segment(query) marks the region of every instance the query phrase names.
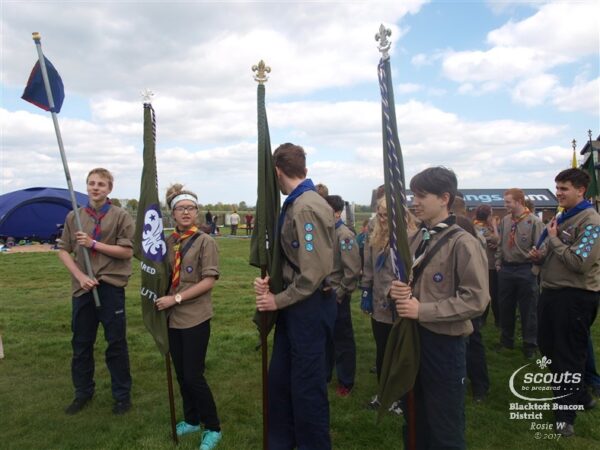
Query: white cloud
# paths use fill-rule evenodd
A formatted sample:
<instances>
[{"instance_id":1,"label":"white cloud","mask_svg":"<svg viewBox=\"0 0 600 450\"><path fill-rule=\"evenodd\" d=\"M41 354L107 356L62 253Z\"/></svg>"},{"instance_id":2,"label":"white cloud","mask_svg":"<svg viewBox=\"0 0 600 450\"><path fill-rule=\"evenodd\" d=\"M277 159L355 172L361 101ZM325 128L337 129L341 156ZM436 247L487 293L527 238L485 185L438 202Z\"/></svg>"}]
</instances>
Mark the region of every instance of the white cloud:
<instances>
[{"instance_id":1,"label":"white cloud","mask_svg":"<svg viewBox=\"0 0 600 450\"><path fill-rule=\"evenodd\" d=\"M600 77L589 81L577 79L572 87L560 87L555 90L552 103L557 106L560 111L576 111L580 110L587 111L596 116L600 114Z\"/></svg>"},{"instance_id":2,"label":"white cloud","mask_svg":"<svg viewBox=\"0 0 600 450\"><path fill-rule=\"evenodd\" d=\"M422 90L424 86L414 83L402 83L397 86L397 88L394 93L403 94L408 94L417 92Z\"/></svg>"},{"instance_id":3,"label":"white cloud","mask_svg":"<svg viewBox=\"0 0 600 450\"><path fill-rule=\"evenodd\" d=\"M545 74L541 74L539 75L525 79L517 84L512 91L512 97L515 102L522 103L528 106L534 106L542 104L558 83L556 76Z\"/></svg>"}]
</instances>

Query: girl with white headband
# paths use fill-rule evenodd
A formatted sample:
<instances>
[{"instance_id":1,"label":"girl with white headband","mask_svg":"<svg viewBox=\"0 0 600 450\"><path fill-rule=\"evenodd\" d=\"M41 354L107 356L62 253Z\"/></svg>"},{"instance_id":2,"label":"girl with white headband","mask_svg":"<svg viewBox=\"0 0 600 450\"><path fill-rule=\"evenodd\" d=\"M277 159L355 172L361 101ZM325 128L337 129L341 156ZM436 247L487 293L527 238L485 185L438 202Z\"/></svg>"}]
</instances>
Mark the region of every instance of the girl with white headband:
<instances>
[{"instance_id":1,"label":"girl with white headband","mask_svg":"<svg viewBox=\"0 0 600 450\"><path fill-rule=\"evenodd\" d=\"M215 241L208 235L197 228L196 223L198 208L196 193L183 189L182 184L174 184L167 191L166 200L172 212L172 216L175 223L175 231L167 239L168 254L172 273L169 294L158 299L155 306L160 310L167 310L168 323L169 345L183 401L184 419L176 425L178 436L200 431L204 427L200 444L200 450L213 450L221 439L220 424L213 395L204 376L205 360L210 334L210 320L213 315L211 292L216 281L219 277L218 262L218 251Z\"/></svg>"}]
</instances>

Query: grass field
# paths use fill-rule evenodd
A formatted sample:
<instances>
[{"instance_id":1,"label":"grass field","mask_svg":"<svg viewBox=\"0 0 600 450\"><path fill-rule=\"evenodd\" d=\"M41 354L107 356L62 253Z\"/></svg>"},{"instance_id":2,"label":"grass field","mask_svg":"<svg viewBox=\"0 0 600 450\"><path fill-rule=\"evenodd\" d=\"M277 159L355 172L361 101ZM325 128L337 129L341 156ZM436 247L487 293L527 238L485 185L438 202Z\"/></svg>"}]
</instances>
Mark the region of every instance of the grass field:
<instances>
[{"instance_id":1,"label":"grass field","mask_svg":"<svg viewBox=\"0 0 600 450\"><path fill-rule=\"evenodd\" d=\"M127 289L128 336L133 380L133 410L125 416L117 417L111 414L110 380L103 359L105 344L100 330L96 346L96 394L91 405L75 417L66 416L62 410L74 398L70 375L70 299L68 274L53 253L0 254L0 333L4 342L5 359L0 360L0 449L166 449L174 447L171 442L164 361L142 323L139 293L140 273L135 271ZM213 292L215 312L207 362L207 377L215 395L224 435L219 448L225 450L261 449L262 443L260 352L254 351L259 337L251 320L254 308L251 283L258 271L248 265L249 239L218 238L222 275ZM577 415L576 437L555 441L536 438L528 420L509 420L509 404L514 398L508 388L509 376L526 362L518 351L500 354L489 351L488 362L492 385L490 395L486 403L475 405L467 395L467 441L470 449L600 449L600 408ZM368 372L374 361L374 347L368 318L361 314L356 300L353 307L358 356L356 388L348 399L335 397L334 386L330 387L331 429L334 448L342 450L363 449L401 449L400 417L390 416L377 425L374 413L363 406L376 389L376 377ZM484 338L488 349L497 341L497 332L491 325L484 328ZM180 449L198 448L197 436L186 436L180 440ZM596 322L594 333L596 349L600 348L600 333ZM181 402L176 389L176 409L180 419ZM551 413L544 413L546 421L552 422Z\"/></svg>"}]
</instances>

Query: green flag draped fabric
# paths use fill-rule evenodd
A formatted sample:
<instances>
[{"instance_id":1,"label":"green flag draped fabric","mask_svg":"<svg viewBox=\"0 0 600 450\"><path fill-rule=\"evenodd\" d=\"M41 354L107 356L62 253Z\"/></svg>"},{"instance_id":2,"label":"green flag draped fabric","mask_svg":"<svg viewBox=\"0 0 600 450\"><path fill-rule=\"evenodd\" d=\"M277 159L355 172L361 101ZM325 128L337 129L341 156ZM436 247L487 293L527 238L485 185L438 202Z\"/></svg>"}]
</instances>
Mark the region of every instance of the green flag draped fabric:
<instances>
[{"instance_id":1,"label":"green flag draped fabric","mask_svg":"<svg viewBox=\"0 0 600 450\"><path fill-rule=\"evenodd\" d=\"M154 304L157 299L166 294L168 289L169 275L167 256L167 248L164 235L163 224L158 193L158 187L155 148L155 115L151 104L144 103L144 140L143 169L142 173L140 195L136 225L134 249L135 257L140 261L141 271L141 301L143 321L146 327L153 337L160 352L165 356L169 350L167 323L165 311L157 311Z\"/></svg>"},{"instance_id":2,"label":"green flag draped fabric","mask_svg":"<svg viewBox=\"0 0 600 450\"><path fill-rule=\"evenodd\" d=\"M274 293L280 293L283 285L281 269L281 254L279 240L276 236L277 223L280 211L280 193L272 157L269 132L265 104L265 88L264 84L259 84L257 90L258 126L258 180L257 199L255 217L255 225L252 232L251 243L250 264L265 270L270 277L270 290ZM263 313L269 315L267 322L267 333L271 330L276 317L276 313ZM257 314L254 319L255 323L260 327L260 321Z\"/></svg>"},{"instance_id":3,"label":"green flag draped fabric","mask_svg":"<svg viewBox=\"0 0 600 450\"><path fill-rule=\"evenodd\" d=\"M596 171L594 161L594 150L592 146L590 155L587 159L582 167L583 170L587 172L590 177L590 183L586 192L585 197L589 199L590 198L594 198L600 195L600 187L596 175Z\"/></svg>"},{"instance_id":4,"label":"green flag draped fabric","mask_svg":"<svg viewBox=\"0 0 600 450\"><path fill-rule=\"evenodd\" d=\"M389 57L382 57L378 67L379 80L382 102L383 151L384 169L384 180L388 217L390 255L396 278L407 283L410 278L412 263L407 232L407 208L405 192L405 181L403 159L397 129ZM398 400L412 388L418 371L419 359L419 343L417 327L415 320L397 318L388 337L379 384L379 397L381 404L379 416L389 409L392 403Z\"/></svg>"}]
</instances>

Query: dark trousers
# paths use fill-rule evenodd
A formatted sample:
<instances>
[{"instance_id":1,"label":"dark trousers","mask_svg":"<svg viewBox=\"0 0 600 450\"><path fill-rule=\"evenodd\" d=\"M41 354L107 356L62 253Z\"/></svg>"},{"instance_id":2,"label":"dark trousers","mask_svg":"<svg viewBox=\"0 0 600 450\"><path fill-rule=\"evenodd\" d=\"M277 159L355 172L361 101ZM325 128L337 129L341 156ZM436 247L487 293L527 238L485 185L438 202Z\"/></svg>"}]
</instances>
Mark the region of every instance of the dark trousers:
<instances>
[{"instance_id":1,"label":"dark trousers","mask_svg":"<svg viewBox=\"0 0 600 450\"><path fill-rule=\"evenodd\" d=\"M444 335L434 333L419 325L420 345L420 366L414 388L414 395L416 430L416 448L424 450L437 449L466 449L464 404L466 367L466 338ZM407 449L408 429L410 419L409 414L404 414L405 422L403 428L404 447Z\"/></svg>"},{"instance_id":2,"label":"dark trousers","mask_svg":"<svg viewBox=\"0 0 600 450\"><path fill-rule=\"evenodd\" d=\"M341 303L337 303L337 313L334 327L333 342L329 349L328 368L328 380L332 379L333 368L335 367L339 384L350 389L354 386L356 367L356 347L352 323L351 309L350 307L351 295L347 295L342 299Z\"/></svg>"},{"instance_id":3,"label":"dark trousers","mask_svg":"<svg viewBox=\"0 0 600 450\"><path fill-rule=\"evenodd\" d=\"M537 305L539 294L537 279L531 272L531 264L516 266L503 266L498 275L501 336L500 342L504 347L514 348L516 312L517 304L519 308L521 320L523 346L523 350L535 349L537 345Z\"/></svg>"},{"instance_id":4,"label":"dark trousers","mask_svg":"<svg viewBox=\"0 0 600 450\"><path fill-rule=\"evenodd\" d=\"M95 365L93 352L99 323L102 323L107 347L105 353L105 361L111 377L112 396L117 401L128 401L130 397L132 378L131 380L126 331L125 293L123 287L116 287L101 281L97 288L101 304L101 308L96 308L92 293L88 292L81 296L72 298L72 345L73 353L71 369L76 398L92 398L95 388L94 375Z\"/></svg>"},{"instance_id":5,"label":"dark trousers","mask_svg":"<svg viewBox=\"0 0 600 450\"><path fill-rule=\"evenodd\" d=\"M555 289L544 289L541 294L539 309L539 317L540 321L539 338L540 352L553 361L549 367L554 375L554 380L563 382L554 384L554 397L566 396L555 401L560 405L579 405L588 403L590 399L584 385L584 376L591 326L597 314L600 293L573 288ZM576 411L557 410L555 414L556 420L573 424L576 416ZM567 373L580 375L580 383L573 383L573 375L567 380L563 375Z\"/></svg>"},{"instance_id":6,"label":"dark trousers","mask_svg":"<svg viewBox=\"0 0 600 450\"><path fill-rule=\"evenodd\" d=\"M488 305L482 317L482 325L485 325L489 313L490 307L494 316L494 322L495 326L500 327L500 313L498 295L498 272L494 269L490 269L488 272L489 286L489 290L491 301Z\"/></svg>"},{"instance_id":7,"label":"dark trousers","mask_svg":"<svg viewBox=\"0 0 600 450\"><path fill-rule=\"evenodd\" d=\"M269 449L274 450L287 450L297 448L301 450L326 450L331 449L329 430L329 405L327 395L327 374L326 349L331 341L336 312L336 302L334 296L321 294L318 290L309 297L280 311L277 319L269 373Z\"/></svg>"},{"instance_id":8,"label":"dark trousers","mask_svg":"<svg viewBox=\"0 0 600 450\"><path fill-rule=\"evenodd\" d=\"M471 320L474 330L467 340L466 355L466 361L467 375L471 383L471 387L473 396L481 396L487 394L489 387L489 378L484 345L481 333L481 328L483 324L482 316Z\"/></svg>"},{"instance_id":9,"label":"dark trousers","mask_svg":"<svg viewBox=\"0 0 600 450\"><path fill-rule=\"evenodd\" d=\"M190 328L184 329L169 328L169 347L178 381L183 402L184 416L185 420L188 424L195 425L203 424L207 430L220 431L220 424L215 403L212 393L204 376L205 361L210 334L210 319L200 324Z\"/></svg>"},{"instance_id":10,"label":"dark trousers","mask_svg":"<svg viewBox=\"0 0 600 450\"><path fill-rule=\"evenodd\" d=\"M376 345L376 368L377 380L379 381L380 376L387 342L390 332L392 328L392 324L381 322L371 319L372 331L373 335Z\"/></svg>"},{"instance_id":11,"label":"dark trousers","mask_svg":"<svg viewBox=\"0 0 600 450\"><path fill-rule=\"evenodd\" d=\"M592 341L591 334L588 340L588 351L585 368L585 372L584 381L587 386L594 387L600 390L600 376L597 371L596 367L594 350Z\"/></svg>"}]
</instances>

